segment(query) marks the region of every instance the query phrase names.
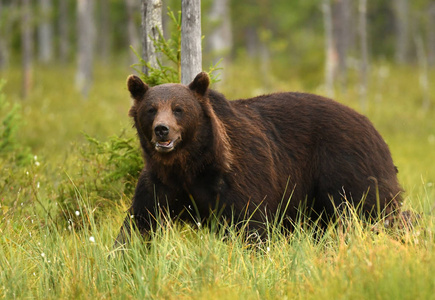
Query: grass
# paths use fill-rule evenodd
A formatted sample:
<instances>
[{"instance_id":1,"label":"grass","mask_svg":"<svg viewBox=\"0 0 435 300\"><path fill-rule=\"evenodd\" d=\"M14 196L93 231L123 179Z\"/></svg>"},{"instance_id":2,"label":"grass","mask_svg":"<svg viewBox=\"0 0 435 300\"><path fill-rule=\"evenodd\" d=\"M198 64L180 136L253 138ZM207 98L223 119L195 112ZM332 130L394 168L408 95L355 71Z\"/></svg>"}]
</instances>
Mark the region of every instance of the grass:
<instances>
[{"instance_id":1,"label":"grass","mask_svg":"<svg viewBox=\"0 0 435 300\"><path fill-rule=\"evenodd\" d=\"M433 295L435 284L432 274L435 263L432 234L434 227L430 220L424 220L418 230L392 234L383 231L376 233L364 227L356 219L346 223L343 230L331 229L316 243L312 231L299 228L290 237L275 233L270 241L249 246L238 232L230 228L227 234L211 233L206 229L170 224L158 230L148 246L136 237L128 250L109 259L108 255L113 254L111 247L116 226L108 220L97 226L93 221L92 210L79 198L81 205L80 217L87 229L78 231L53 224L50 220L26 219L18 228L11 221L3 226L0 241L0 293L6 298L84 298L152 298L181 299L186 298L201 299L208 297L215 299L281 299L285 298L316 299L320 297L324 299L350 298L363 299L428 299Z\"/></svg>"},{"instance_id":2,"label":"grass","mask_svg":"<svg viewBox=\"0 0 435 300\"><path fill-rule=\"evenodd\" d=\"M294 233L285 236L276 230L269 240L262 243L247 242L239 231L229 227L226 234L180 224L168 224L157 231L147 244L135 236L130 248L121 255L111 248L131 197L131 187L136 177L121 177L114 181L107 176L117 167L110 164L110 155L103 150L112 148L109 137L121 134L129 145L137 145L127 114L130 104L124 80L131 71L125 68L100 66L96 69L94 86L88 99L84 99L72 88L73 69L68 67L38 67L33 94L26 100L20 100L19 69L12 69L0 76L7 79L3 92L9 102L21 104L15 151L0 156L0 297L8 299L44 298L88 298L243 299L431 299L435 291L434 220L432 210L435 200L435 109L421 110L421 92L418 86L418 71L408 67L400 68L382 64L372 67L367 114L389 144L395 163L399 168L399 179L405 190L404 206L422 214L415 228L399 230L373 229L354 218L344 220L342 226L331 228L319 239L313 238L313 229L298 225ZM254 76L255 70L236 65L227 75L227 83L235 83L243 77L243 85L223 84L219 89L230 98L249 97L263 90L260 79ZM288 81L273 80L272 90L297 90L323 94L322 87L306 90L299 74L290 74ZM337 90L336 99L359 110L358 92L351 80L346 91ZM31 150L31 160L23 165L15 160L16 152ZM102 142L102 149L87 140L83 132Z\"/></svg>"}]
</instances>

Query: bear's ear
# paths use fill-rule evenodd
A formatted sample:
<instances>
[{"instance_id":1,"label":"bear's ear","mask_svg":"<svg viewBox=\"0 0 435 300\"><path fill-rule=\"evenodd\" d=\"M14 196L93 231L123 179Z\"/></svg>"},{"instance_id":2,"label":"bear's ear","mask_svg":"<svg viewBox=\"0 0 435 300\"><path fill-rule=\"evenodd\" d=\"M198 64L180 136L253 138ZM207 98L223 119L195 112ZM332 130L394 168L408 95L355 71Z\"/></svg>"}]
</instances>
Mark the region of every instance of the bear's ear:
<instances>
[{"instance_id":1,"label":"bear's ear","mask_svg":"<svg viewBox=\"0 0 435 300\"><path fill-rule=\"evenodd\" d=\"M202 96L205 94L208 88L210 82L208 74L205 72L200 72L195 78L188 86L191 90L196 92Z\"/></svg>"},{"instance_id":2,"label":"bear's ear","mask_svg":"<svg viewBox=\"0 0 435 300\"><path fill-rule=\"evenodd\" d=\"M138 76L134 75L130 75L127 80L127 84L128 88L133 99L137 100L135 101L140 101L148 89L148 87Z\"/></svg>"}]
</instances>

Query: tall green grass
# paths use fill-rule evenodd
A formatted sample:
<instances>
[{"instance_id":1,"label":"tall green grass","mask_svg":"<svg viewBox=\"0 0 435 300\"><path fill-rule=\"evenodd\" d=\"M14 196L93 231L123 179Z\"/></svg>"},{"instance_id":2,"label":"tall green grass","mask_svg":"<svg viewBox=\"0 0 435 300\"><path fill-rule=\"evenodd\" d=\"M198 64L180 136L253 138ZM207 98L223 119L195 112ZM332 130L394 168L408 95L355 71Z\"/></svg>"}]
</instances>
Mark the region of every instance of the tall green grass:
<instances>
[{"instance_id":1,"label":"tall green grass","mask_svg":"<svg viewBox=\"0 0 435 300\"><path fill-rule=\"evenodd\" d=\"M399 169L399 179L404 189L404 207L422 214L414 228L390 230L380 225L372 227L351 216L338 226L329 228L320 238L312 228L297 224L294 232L286 235L272 226L270 239L259 242L247 240L243 232L231 227L218 231L191 225L167 223L156 231L147 243L135 235L129 248L121 252L112 246L131 198L136 178L134 174L137 156L124 162L123 158L139 147L127 113L131 105L124 81L131 70L114 66L101 66L96 69L94 85L88 99L84 99L74 89L72 67L38 67L33 91L27 100L20 99L20 72L16 68L0 75L7 80L3 90L9 104L19 103L18 116L13 140L17 149L28 149L31 158L24 164L18 162L10 152L0 154L0 298L81 298L255 299L431 299L435 291L434 221L432 211L435 200L435 106L427 111L421 109L422 94L418 86L418 72L411 68L399 68L381 63L372 67L368 109L366 113L389 144L395 163ZM253 96L259 93L278 90L290 90L323 93L322 87L307 89L304 85L304 74L290 73L288 80L271 79L272 86L265 87L254 67L248 64L232 66L218 89L230 99ZM337 89L336 100L359 110L358 92L355 81L350 80L348 89Z\"/></svg>"},{"instance_id":2,"label":"tall green grass","mask_svg":"<svg viewBox=\"0 0 435 300\"><path fill-rule=\"evenodd\" d=\"M431 299L435 290L435 282L432 275L435 261L432 218L421 218L414 229L386 230L381 226L376 230L353 217L343 219L340 226L330 227L320 238L311 227L297 225L293 233L284 235L279 228L269 227L271 234L269 240L254 242L247 240L245 235L233 226L214 233L205 228L167 222L152 235L152 239L145 243L141 238L134 236L131 244L126 250L112 249L113 235L117 228L116 220L108 219L97 225L94 216L95 210L89 206L85 197L77 195L79 206L75 220L82 223L78 232L72 224L61 226L50 219L40 219L37 215L21 221L19 225L9 218L1 227L0 248L0 295L6 298L78 298L82 299L103 298L121 298L218 299L319 299L355 299Z\"/></svg>"}]
</instances>

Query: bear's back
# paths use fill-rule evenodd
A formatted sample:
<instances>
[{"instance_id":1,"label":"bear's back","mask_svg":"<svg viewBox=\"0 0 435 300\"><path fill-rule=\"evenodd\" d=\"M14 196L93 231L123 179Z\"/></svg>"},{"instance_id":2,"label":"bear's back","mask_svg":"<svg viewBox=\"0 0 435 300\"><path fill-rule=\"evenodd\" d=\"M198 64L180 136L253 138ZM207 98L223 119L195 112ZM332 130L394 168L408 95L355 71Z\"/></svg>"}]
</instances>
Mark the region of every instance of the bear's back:
<instances>
[{"instance_id":1,"label":"bear's back","mask_svg":"<svg viewBox=\"0 0 435 300\"><path fill-rule=\"evenodd\" d=\"M261 128L272 147L272 152L279 154L274 167L283 178L293 177L299 186L300 197L311 195L320 200L322 208L331 204L328 197L333 196L338 205L342 196L360 200L362 196L371 187L366 203L370 208L376 200L375 192L377 188L382 202L395 196L401 189L397 182L396 169L393 163L389 149L381 136L368 119L354 110L333 100L316 95L301 93L276 93L260 96L250 99L230 101L230 105L237 115L254 127ZM333 210L332 205L328 210Z\"/></svg>"}]
</instances>

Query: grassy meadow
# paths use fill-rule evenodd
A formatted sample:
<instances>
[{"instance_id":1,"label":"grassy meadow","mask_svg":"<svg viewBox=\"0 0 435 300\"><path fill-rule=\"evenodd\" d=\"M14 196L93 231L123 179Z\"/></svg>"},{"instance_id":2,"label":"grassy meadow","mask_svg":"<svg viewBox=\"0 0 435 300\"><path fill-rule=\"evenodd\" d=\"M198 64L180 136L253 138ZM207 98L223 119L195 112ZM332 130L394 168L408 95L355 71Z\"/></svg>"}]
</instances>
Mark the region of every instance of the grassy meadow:
<instances>
[{"instance_id":1,"label":"grassy meadow","mask_svg":"<svg viewBox=\"0 0 435 300\"><path fill-rule=\"evenodd\" d=\"M422 109L423 95L419 83L419 70L415 67L398 67L379 62L372 65L365 114L369 117L388 143L399 172L399 179L404 189L404 207L421 215L414 228L385 229L381 226L365 226L356 218L350 215L340 226L331 228L317 240L312 229L298 225L293 233L285 236L271 226L273 233L267 241L257 243L245 240L242 233L232 228L225 232L170 223L157 230L148 245L136 236L129 249L120 254L111 247L130 201L141 162L134 130L127 114L131 102L124 82L131 69L125 67L101 65L95 69L93 89L86 100L74 88L74 66L35 67L33 92L26 100L21 99L21 70L13 68L0 74L5 81L0 95L0 118L2 139L0 147L0 298L13 299L101 299L107 298L140 299L159 298L170 299L433 299L435 294L435 243L434 239L435 165L435 87L430 87L432 106L427 110ZM267 87L263 86L259 72L248 64L228 66L226 79L217 88L230 99L253 96L272 91L300 91L325 94L324 87L305 83L309 74L291 74L286 80L272 79ZM350 78L346 88L337 86L335 99L361 112L356 79ZM433 70L429 76L433 81L435 74Z\"/></svg>"}]
</instances>

